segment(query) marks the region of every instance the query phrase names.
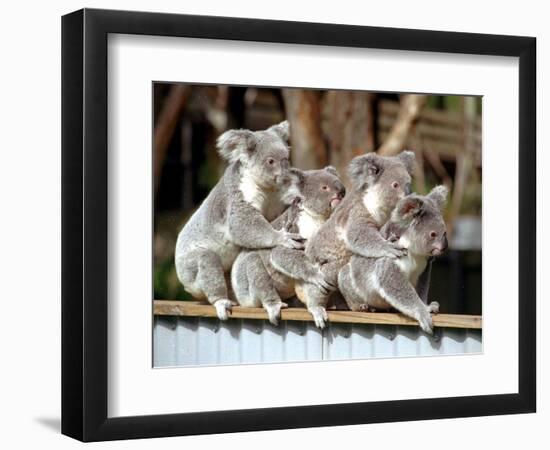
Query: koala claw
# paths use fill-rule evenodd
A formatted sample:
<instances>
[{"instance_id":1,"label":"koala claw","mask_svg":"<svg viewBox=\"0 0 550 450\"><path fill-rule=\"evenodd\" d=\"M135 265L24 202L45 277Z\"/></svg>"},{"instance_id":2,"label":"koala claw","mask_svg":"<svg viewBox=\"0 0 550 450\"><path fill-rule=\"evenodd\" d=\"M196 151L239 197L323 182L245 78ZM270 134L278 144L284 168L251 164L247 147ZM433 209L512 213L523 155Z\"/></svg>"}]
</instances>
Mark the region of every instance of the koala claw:
<instances>
[{"instance_id":1,"label":"koala claw","mask_svg":"<svg viewBox=\"0 0 550 450\"><path fill-rule=\"evenodd\" d=\"M301 250L305 248L305 239L301 236L298 234L285 232L284 234L283 241L282 245L288 248Z\"/></svg>"},{"instance_id":2,"label":"koala claw","mask_svg":"<svg viewBox=\"0 0 550 450\"><path fill-rule=\"evenodd\" d=\"M299 196L298 196L294 198L291 204L291 206L297 209L297 210L302 211L303 209L303 198Z\"/></svg>"},{"instance_id":3,"label":"koala claw","mask_svg":"<svg viewBox=\"0 0 550 450\"><path fill-rule=\"evenodd\" d=\"M214 305L217 315L220 320L224 320L224 321L228 319L232 308L232 303L230 300L226 299L222 299L215 302Z\"/></svg>"},{"instance_id":4,"label":"koala claw","mask_svg":"<svg viewBox=\"0 0 550 450\"><path fill-rule=\"evenodd\" d=\"M408 255L407 254L407 249L401 246L394 243L390 243L388 246L387 251L389 257L393 258L397 258Z\"/></svg>"},{"instance_id":5,"label":"koala claw","mask_svg":"<svg viewBox=\"0 0 550 450\"><path fill-rule=\"evenodd\" d=\"M321 330L325 328L326 321L328 321L328 316L327 312L325 308L321 306L316 306L314 307L309 307L308 310L313 317L315 323L317 327L321 329Z\"/></svg>"},{"instance_id":6,"label":"koala claw","mask_svg":"<svg viewBox=\"0 0 550 450\"><path fill-rule=\"evenodd\" d=\"M367 304L362 304L358 307L358 311L363 312L376 312L376 308L372 307Z\"/></svg>"},{"instance_id":7,"label":"koala claw","mask_svg":"<svg viewBox=\"0 0 550 450\"><path fill-rule=\"evenodd\" d=\"M279 324L280 312L282 308L287 308L289 304L282 302L276 302L264 304L264 308L268 314L268 318L269 322L276 326Z\"/></svg>"},{"instance_id":8,"label":"koala claw","mask_svg":"<svg viewBox=\"0 0 550 450\"><path fill-rule=\"evenodd\" d=\"M434 301L430 303L427 308L428 308L428 312L434 314L438 314L440 309L440 306L438 302L436 301Z\"/></svg>"}]
</instances>

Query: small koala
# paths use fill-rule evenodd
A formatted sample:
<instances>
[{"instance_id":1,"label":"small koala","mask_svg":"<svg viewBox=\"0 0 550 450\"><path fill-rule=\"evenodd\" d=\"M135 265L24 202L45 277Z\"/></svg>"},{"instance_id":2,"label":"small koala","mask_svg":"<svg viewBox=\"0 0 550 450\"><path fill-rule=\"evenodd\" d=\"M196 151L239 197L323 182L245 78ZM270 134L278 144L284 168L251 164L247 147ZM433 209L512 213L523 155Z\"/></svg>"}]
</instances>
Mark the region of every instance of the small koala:
<instances>
[{"instance_id":1,"label":"small koala","mask_svg":"<svg viewBox=\"0 0 550 450\"><path fill-rule=\"evenodd\" d=\"M433 325L430 313L439 313L439 305L436 301L427 304L432 258L441 255L448 247L445 224L442 214L447 195L447 187L438 185L426 196L413 194L406 197L398 203L389 220L381 230L382 235L388 239L396 241L407 250L407 254L398 258L367 258L357 255L352 256L349 263L344 266L339 273L338 286L350 309L355 311L374 310L387 310L393 307L407 316L417 320L424 331L433 335Z\"/></svg>"},{"instance_id":2,"label":"small koala","mask_svg":"<svg viewBox=\"0 0 550 450\"><path fill-rule=\"evenodd\" d=\"M385 257L398 258L407 252L399 243L389 242L381 236L380 230L399 200L410 193L411 178L414 162L414 152L404 151L398 155L391 157L380 156L375 153L370 153L356 157L349 164L348 171L352 186L352 192L348 194L317 234L306 242L306 255L314 263L320 265L327 281L332 285L337 285L339 271L349 260L353 254L369 257ZM297 297L306 305L318 328L324 328L327 318L326 307L330 293L324 292L317 285L304 283L296 288Z\"/></svg>"},{"instance_id":3,"label":"small koala","mask_svg":"<svg viewBox=\"0 0 550 450\"><path fill-rule=\"evenodd\" d=\"M282 301L295 296L295 284L301 282L310 282L324 292L336 288L327 283L318 265L312 264L305 255L304 251L281 246L270 249L242 251L236 259L231 272L231 282L236 299L241 306L252 307L265 307L271 324L278 325L281 308L289 306ZM291 175L296 177L300 195L284 213L272 222L273 228L298 234L305 239L311 239L345 196L345 189L335 168L329 166L324 169L304 171L291 168Z\"/></svg>"},{"instance_id":4,"label":"small koala","mask_svg":"<svg viewBox=\"0 0 550 450\"><path fill-rule=\"evenodd\" d=\"M217 141L218 152L229 164L220 180L180 232L177 239L175 254L175 264L178 278L188 292L196 298L205 299L215 306L219 319L226 320L233 303L229 300L226 277L235 259L242 248L257 249L279 246L295 249L304 248L303 239L297 234L274 229L269 222L279 216L298 194L289 176L289 149L287 142L289 135L289 125L286 121L262 131L230 130L222 134Z\"/></svg>"}]
</instances>

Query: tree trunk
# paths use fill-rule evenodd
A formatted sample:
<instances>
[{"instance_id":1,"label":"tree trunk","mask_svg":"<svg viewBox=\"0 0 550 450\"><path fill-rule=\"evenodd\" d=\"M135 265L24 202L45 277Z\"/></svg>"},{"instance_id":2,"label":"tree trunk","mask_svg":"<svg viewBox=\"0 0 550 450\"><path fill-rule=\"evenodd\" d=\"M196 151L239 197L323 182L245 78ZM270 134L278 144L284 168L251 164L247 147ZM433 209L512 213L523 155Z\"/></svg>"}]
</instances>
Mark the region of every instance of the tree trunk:
<instances>
[{"instance_id":1,"label":"tree trunk","mask_svg":"<svg viewBox=\"0 0 550 450\"><path fill-rule=\"evenodd\" d=\"M367 92L353 91L327 91L324 106L324 114L326 118L326 134L329 138L330 158L329 162L337 168L343 180L347 183L347 166L352 158L370 151L374 150L374 129L372 107L373 95Z\"/></svg>"},{"instance_id":2,"label":"tree trunk","mask_svg":"<svg viewBox=\"0 0 550 450\"><path fill-rule=\"evenodd\" d=\"M174 84L171 88L165 100L155 125L153 149L154 153L154 180L155 194L157 193L167 150L177 125L180 116L190 93L190 87L182 84Z\"/></svg>"},{"instance_id":3,"label":"tree trunk","mask_svg":"<svg viewBox=\"0 0 550 450\"><path fill-rule=\"evenodd\" d=\"M321 118L318 93L310 90L294 89L283 89L283 95L287 117L291 125L290 129L292 146L291 157L293 166L302 169L316 169L324 167L328 163L327 150L323 138L321 127Z\"/></svg>"},{"instance_id":4,"label":"tree trunk","mask_svg":"<svg viewBox=\"0 0 550 450\"><path fill-rule=\"evenodd\" d=\"M451 237L454 230L454 222L460 214L468 182L472 180L472 173L474 158L474 136L475 132L473 128L476 114L476 110L475 97L462 97L463 113L463 147L461 152L456 155L456 168L455 173L454 186L450 211L448 218L449 220L448 233Z\"/></svg>"}]
</instances>

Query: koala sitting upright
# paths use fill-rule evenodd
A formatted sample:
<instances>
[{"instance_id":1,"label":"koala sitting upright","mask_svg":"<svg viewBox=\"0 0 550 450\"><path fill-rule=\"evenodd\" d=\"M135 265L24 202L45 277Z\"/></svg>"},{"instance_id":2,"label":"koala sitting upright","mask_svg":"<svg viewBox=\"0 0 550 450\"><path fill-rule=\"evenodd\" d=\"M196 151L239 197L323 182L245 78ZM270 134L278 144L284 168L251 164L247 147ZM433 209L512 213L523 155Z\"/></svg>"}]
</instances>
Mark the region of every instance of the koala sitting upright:
<instances>
[{"instance_id":1,"label":"koala sitting upright","mask_svg":"<svg viewBox=\"0 0 550 450\"><path fill-rule=\"evenodd\" d=\"M299 235L274 229L269 222L281 214L297 195L289 178L289 149L287 143L289 132L288 122L282 122L263 131L231 130L222 134L217 141L218 152L229 164L220 180L180 232L176 243L175 262L178 278L188 292L196 298L205 298L216 307L218 318L225 320L231 308L225 276L231 267L241 248L256 249L280 246L295 249L303 248L303 240Z\"/></svg>"},{"instance_id":2,"label":"koala sitting upright","mask_svg":"<svg viewBox=\"0 0 550 450\"><path fill-rule=\"evenodd\" d=\"M430 313L437 313L440 305L436 302L427 303L432 257L442 254L447 248L446 228L442 215L448 189L444 186L437 186L426 196L412 194L400 201L393 212L390 219L381 230L383 236L398 243L407 249L407 255L395 259L385 258L366 258L354 255L346 266L339 273L339 288L351 310L381 309L386 310L393 307L402 313L418 321L422 329L429 334L433 333L432 319Z\"/></svg>"},{"instance_id":3,"label":"koala sitting upright","mask_svg":"<svg viewBox=\"0 0 550 450\"><path fill-rule=\"evenodd\" d=\"M324 292L335 287L327 284L318 265L312 264L306 257L303 251L279 246L268 250L242 251L236 259L231 272L232 285L236 298L241 306L254 307L262 306L266 309L270 322L277 326L281 308L288 306L283 301L295 295L295 283L303 281L312 283ZM291 169L291 175L296 177L300 196L281 216L271 223L275 229L281 229L298 234L306 239L311 239L345 195L345 189L335 168L330 167L320 170L301 171L297 169Z\"/></svg>"},{"instance_id":4,"label":"koala sitting upright","mask_svg":"<svg viewBox=\"0 0 550 450\"><path fill-rule=\"evenodd\" d=\"M386 241L380 233L380 228L386 221L399 200L409 193L415 153L405 151L394 157L385 157L372 153L356 157L349 163L349 176L353 188L315 236L306 243L306 254L312 262L320 265L327 281L333 285L337 285L339 271L349 260L353 253L367 257L400 257L406 252L400 244ZM307 307L318 327L324 328L327 318L326 307L330 293L325 292L313 284L305 283L295 290L297 296Z\"/></svg>"}]
</instances>

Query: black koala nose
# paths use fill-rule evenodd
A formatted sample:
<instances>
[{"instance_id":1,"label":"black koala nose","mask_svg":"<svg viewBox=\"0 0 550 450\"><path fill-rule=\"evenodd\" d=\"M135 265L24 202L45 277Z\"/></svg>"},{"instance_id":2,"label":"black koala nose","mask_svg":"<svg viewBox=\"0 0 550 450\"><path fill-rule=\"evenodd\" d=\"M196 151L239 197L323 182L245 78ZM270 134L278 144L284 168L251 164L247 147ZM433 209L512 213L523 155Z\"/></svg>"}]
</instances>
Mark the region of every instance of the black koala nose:
<instances>
[{"instance_id":1,"label":"black koala nose","mask_svg":"<svg viewBox=\"0 0 550 450\"><path fill-rule=\"evenodd\" d=\"M336 183L335 184L335 188L339 196L342 198L345 196L346 190L344 186L340 183L338 182Z\"/></svg>"},{"instance_id":2,"label":"black koala nose","mask_svg":"<svg viewBox=\"0 0 550 450\"><path fill-rule=\"evenodd\" d=\"M446 234L443 237L442 248L442 252L445 252L448 248L448 240Z\"/></svg>"}]
</instances>

